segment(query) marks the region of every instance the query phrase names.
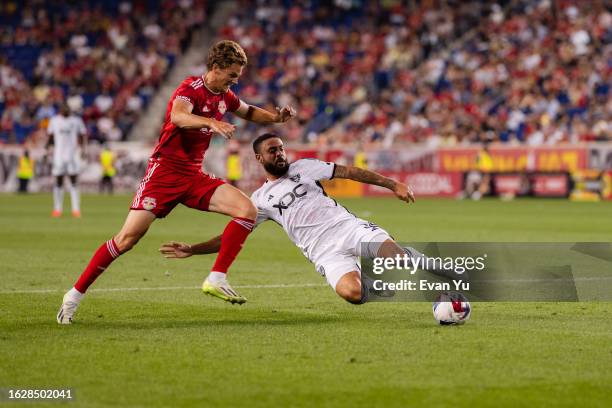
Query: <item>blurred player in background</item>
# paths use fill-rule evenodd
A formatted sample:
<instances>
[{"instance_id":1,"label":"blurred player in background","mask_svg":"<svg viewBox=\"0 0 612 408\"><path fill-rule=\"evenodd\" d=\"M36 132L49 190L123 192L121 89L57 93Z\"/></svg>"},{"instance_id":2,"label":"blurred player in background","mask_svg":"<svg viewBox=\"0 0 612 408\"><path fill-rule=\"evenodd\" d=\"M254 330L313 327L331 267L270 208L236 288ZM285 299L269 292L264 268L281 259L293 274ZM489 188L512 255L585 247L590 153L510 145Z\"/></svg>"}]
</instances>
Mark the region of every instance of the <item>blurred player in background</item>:
<instances>
[{"instance_id":1,"label":"blurred player in background","mask_svg":"<svg viewBox=\"0 0 612 408\"><path fill-rule=\"evenodd\" d=\"M231 185L237 187L242 175L242 167L241 167L239 150L237 146L232 146L228 151L227 159L226 164L227 175L227 179Z\"/></svg>"},{"instance_id":2,"label":"blurred player in background","mask_svg":"<svg viewBox=\"0 0 612 408\"><path fill-rule=\"evenodd\" d=\"M359 256L370 257L391 257L407 255L411 258L424 256L412 248L401 248L386 231L371 222L358 218L327 195L320 184L320 180L339 179L350 179L355 181L384 187L392 191L399 199L409 203L415 200L411 189L405 184L365 169L311 159L304 159L288 164L282 140L277 135L266 133L252 143L256 158L265 170L267 181L251 195L258 210L255 226L269 219L281 225L289 237L317 269L339 296L351 303L360 304L366 302L370 288L362 282ZM222 247L222 237L218 236L208 241L191 246L180 242L172 242L162 245L160 252L168 258L183 258L196 254L216 253Z\"/></svg>"},{"instance_id":3,"label":"blurred player in background","mask_svg":"<svg viewBox=\"0 0 612 408\"><path fill-rule=\"evenodd\" d=\"M243 119L260 124L283 123L295 116L295 111L290 107L279 108L272 112L247 104L239 99L230 89L239 79L247 62L246 54L240 45L232 41L220 41L209 50L206 74L186 78L175 91L168 102L165 119L159 140L149 161L149 166L132 202L127 218L119 233L100 246L74 286L65 294L62 305L57 315L58 324L69 324L86 290L105 269L119 256L132 248L145 233L156 218L164 218L179 203L191 208L224 214L233 217L221 235L219 253L210 273L202 285L203 292L230 302L242 304L247 300L232 289L226 278L226 273L252 229L258 211L249 198L239 190L221 180L202 172L203 158L213 134L217 133L228 139L232 137L235 126L222 121L223 116L228 110Z\"/></svg>"},{"instance_id":4,"label":"blurred player in background","mask_svg":"<svg viewBox=\"0 0 612 408\"><path fill-rule=\"evenodd\" d=\"M113 182L113 178L116 174L116 170L114 166L115 160L115 155L106 143L105 143L99 157L99 159L102 169L102 177L100 181L99 190L101 195L106 189L108 193L112 195L114 190Z\"/></svg>"},{"instance_id":5,"label":"blurred player in background","mask_svg":"<svg viewBox=\"0 0 612 408\"><path fill-rule=\"evenodd\" d=\"M18 193L27 193L29 181L33 178L34 172L34 161L30 158L29 150L25 149L19 159L17 171L17 176L19 184L18 189Z\"/></svg>"},{"instance_id":6,"label":"blurred player in background","mask_svg":"<svg viewBox=\"0 0 612 408\"><path fill-rule=\"evenodd\" d=\"M52 174L55 178L53 193L54 204L52 214L53 217L61 217L63 209L64 178L68 175L70 182L69 187L73 217L80 218L81 214L80 207L80 200L78 186L78 178L80 158L80 153L86 155L87 141L87 134L85 124L81 118L71 113L67 105L63 104L59 113L51 118L47 127L47 131L49 138L47 147L53 146L53 157Z\"/></svg>"},{"instance_id":7,"label":"blurred player in background","mask_svg":"<svg viewBox=\"0 0 612 408\"><path fill-rule=\"evenodd\" d=\"M490 194L491 178L493 167L493 161L489 149L488 143L484 143L482 147L477 154L473 168L466 176L464 196L475 200L479 200L484 196Z\"/></svg>"},{"instance_id":8,"label":"blurred player in background","mask_svg":"<svg viewBox=\"0 0 612 408\"><path fill-rule=\"evenodd\" d=\"M353 162L354 167L367 170L368 168L367 156L362 146L360 145L354 157Z\"/></svg>"}]
</instances>

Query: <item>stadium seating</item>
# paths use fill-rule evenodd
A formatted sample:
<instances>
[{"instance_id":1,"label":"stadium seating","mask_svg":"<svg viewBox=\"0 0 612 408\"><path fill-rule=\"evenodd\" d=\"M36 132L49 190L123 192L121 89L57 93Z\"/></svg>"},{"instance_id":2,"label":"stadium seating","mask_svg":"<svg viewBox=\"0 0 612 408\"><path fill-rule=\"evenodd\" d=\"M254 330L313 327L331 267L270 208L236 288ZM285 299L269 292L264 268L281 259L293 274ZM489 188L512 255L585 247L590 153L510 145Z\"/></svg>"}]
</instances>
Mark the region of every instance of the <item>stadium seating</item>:
<instances>
[{"instance_id":1,"label":"stadium seating","mask_svg":"<svg viewBox=\"0 0 612 408\"><path fill-rule=\"evenodd\" d=\"M123 140L177 57L186 49L194 29L203 23L206 11L205 0L184 1L170 0L137 1L131 2L117 0L72 2L9 1L0 5L0 143L22 143L29 137L36 138L59 104L66 100L72 108L83 115L92 138L100 140Z\"/></svg>"},{"instance_id":2,"label":"stadium seating","mask_svg":"<svg viewBox=\"0 0 612 408\"><path fill-rule=\"evenodd\" d=\"M433 146L449 146L488 141L532 145L611 140L610 71L612 14L599 2L532 0L505 0L496 4L478 1L364 2L262 2L242 0L219 30L218 37L234 39L246 48L250 63L236 90L245 101L271 108L289 103L298 107L298 118L283 129L289 141L343 146L359 142L389 147L399 143L421 143ZM189 39L191 31L203 21L203 14L189 13L180 5L203 6L203 1L184 2L167 0L126 2L115 1L83 3L77 8L30 1L6 3L0 11L0 91L0 141L23 142L50 114L44 103L56 104L65 98L82 110L93 139L123 140ZM251 140L262 128L237 120L240 140Z\"/></svg>"},{"instance_id":3,"label":"stadium seating","mask_svg":"<svg viewBox=\"0 0 612 408\"><path fill-rule=\"evenodd\" d=\"M219 37L236 39L247 49L251 64L242 83L241 96L249 101L272 106L290 102L300 107L299 122L291 125L288 135L291 139L337 145L375 142L387 147L399 142L450 145L487 141L533 144L606 140L611 137L609 95L612 15L600 3L538 0L501 2L494 4L483 2L421 2L410 7L395 1L366 3L337 1L332 6L315 1L306 6L285 2L272 7L267 3L246 2L219 32ZM241 132L243 139L253 138L252 128L246 127Z\"/></svg>"}]
</instances>

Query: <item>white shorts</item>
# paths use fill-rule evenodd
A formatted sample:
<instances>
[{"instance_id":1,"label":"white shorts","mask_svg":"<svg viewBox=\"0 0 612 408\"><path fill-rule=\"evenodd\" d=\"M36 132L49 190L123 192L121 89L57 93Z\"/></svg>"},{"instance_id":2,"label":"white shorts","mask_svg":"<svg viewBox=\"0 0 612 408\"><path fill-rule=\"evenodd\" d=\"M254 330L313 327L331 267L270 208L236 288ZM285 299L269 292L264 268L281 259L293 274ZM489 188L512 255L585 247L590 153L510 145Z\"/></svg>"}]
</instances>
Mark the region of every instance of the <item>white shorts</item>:
<instances>
[{"instance_id":1,"label":"white shorts","mask_svg":"<svg viewBox=\"0 0 612 408\"><path fill-rule=\"evenodd\" d=\"M54 176L73 175L77 175L79 172L79 168L80 168L78 159L74 158L69 160L65 160L53 161L52 171L52 175Z\"/></svg>"},{"instance_id":2,"label":"white shorts","mask_svg":"<svg viewBox=\"0 0 612 408\"><path fill-rule=\"evenodd\" d=\"M324 276L331 287L335 290L337 284L341 277L346 274L353 271L361 272L360 264L361 248L361 242L383 242L391 238L387 232L378 226L372 223L358 218L345 223L333 231L334 240L334 244L326 248L325 252L316 258L314 262L317 272Z\"/></svg>"}]
</instances>

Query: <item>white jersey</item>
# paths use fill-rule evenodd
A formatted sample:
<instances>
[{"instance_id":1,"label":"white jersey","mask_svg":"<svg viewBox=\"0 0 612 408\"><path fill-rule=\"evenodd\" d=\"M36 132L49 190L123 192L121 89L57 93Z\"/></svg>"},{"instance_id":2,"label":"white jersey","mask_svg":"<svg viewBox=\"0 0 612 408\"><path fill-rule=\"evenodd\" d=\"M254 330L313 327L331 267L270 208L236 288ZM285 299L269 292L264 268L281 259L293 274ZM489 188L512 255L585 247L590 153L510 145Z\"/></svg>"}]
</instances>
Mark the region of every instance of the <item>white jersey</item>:
<instances>
[{"instance_id":1,"label":"white jersey","mask_svg":"<svg viewBox=\"0 0 612 408\"><path fill-rule=\"evenodd\" d=\"M54 155L53 159L55 163L75 161L78 155L78 139L79 135L84 135L86 131L83 121L80 117L74 116L65 117L61 115L55 115L50 119L47 132L53 135L54 141Z\"/></svg>"},{"instance_id":2,"label":"white jersey","mask_svg":"<svg viewBox=\"0 0 612 408\"><path fill-rule=\"evenodd\" d=\"M336 236L337 226L348 221L356 220L356 217L335 201L326 195L318 180L332 179L335 168L335 164L312 159L302 159L290 164L288 171L283 177L273 181L267 181L250 196L258 209L256 225L268 219L273 220L283 227L289 237L302 251L309 260L315 263L324 251L341 237Z\"/></svg>"}]
</instances>

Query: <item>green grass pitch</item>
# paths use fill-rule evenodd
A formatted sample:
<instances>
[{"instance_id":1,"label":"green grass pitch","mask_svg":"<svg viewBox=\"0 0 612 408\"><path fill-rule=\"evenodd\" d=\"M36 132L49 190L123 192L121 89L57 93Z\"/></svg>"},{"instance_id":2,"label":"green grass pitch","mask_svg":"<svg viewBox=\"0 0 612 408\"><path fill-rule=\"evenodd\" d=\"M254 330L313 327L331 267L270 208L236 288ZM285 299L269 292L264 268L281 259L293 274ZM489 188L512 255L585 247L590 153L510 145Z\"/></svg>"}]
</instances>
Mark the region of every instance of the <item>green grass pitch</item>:
<instances>
[{"instance_id":1,"label":"green grass pitch","mask_svg":"<svg viewBox=\"0 0 612 408\"><path fill-rule=\"evenodd\" d=\"M134 250L116 261L95 285L81 305L74 325L60 328L54 320L63 292L71 286L96 248L121 227L131 196L83 197L83 219L50 219L51 197L46 195L17 196L1 195L0 200L0 266L2 281L0 292L0 388L73 388L76 399L65 406L91 407L284 406L302 407L323 406L502 406L612 406L612 303L475 303L472 319L463 327L436 327L429 303L380 303L352 306L337 297L276 224L266 222L253 233L230 272L231 280L250 301L240 308L203 295L198 288L212 263L213 257L195 257L185 260L164 260L156 250L166 240L200 241L220 232L228 219L179 207L166 220L158 221ZM572 203L564 200L470 201L420 200L412 206L393 199L342 200L355 214L379 224L402 241L612 241L612 203ZM19 402L13 406L37 406ZM64 406L40 402L40 406Z\"/></svg>"}]
</instances>

